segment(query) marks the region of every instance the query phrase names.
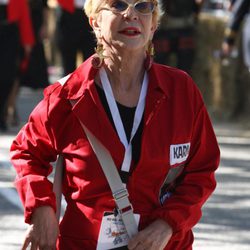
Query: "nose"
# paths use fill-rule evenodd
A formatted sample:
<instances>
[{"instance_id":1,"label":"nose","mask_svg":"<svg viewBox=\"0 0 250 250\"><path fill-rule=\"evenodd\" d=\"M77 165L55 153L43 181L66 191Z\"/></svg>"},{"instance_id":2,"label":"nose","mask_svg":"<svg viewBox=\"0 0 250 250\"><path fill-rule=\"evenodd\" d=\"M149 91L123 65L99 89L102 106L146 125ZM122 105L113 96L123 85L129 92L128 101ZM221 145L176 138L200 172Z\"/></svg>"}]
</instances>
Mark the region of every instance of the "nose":
<instances>
[{"instance_id":1,"label":"nose","mask_svg":"<svg viewBox=\"0 0 250 250\"><path fill-rule=\"evenodd\" d=\"M125 18L133 20L137 20L138 19L138 15L134 7L135 6L129 5L127 9L125 10L124 15Z\"/></svg>"}]
</instances>

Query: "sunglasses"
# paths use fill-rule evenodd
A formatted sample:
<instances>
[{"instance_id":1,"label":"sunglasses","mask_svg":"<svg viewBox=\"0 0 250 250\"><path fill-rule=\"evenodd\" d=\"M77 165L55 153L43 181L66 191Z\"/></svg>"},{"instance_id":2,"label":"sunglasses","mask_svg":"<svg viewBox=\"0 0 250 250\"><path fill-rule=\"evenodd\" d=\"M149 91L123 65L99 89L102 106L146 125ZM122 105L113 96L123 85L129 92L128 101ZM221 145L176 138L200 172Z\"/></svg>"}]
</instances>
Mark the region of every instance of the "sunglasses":
<instances>
[{"instance_id":1,"label":"sunglasses","mask_svg":"<svg viewBox=\"0 0 250 250\"><path fill-rule=\"evenodd\" d=\"M137 3L132 4L125 2L127 1L119 0L112 0L114 1L110 1L110 9L113 13L117 13L120 14L126 11L129 7L133 7L136 12L143 15L148 15L152 13L153 13L154 10L156 5L154 2L147 0L143 0L135 2Z\"/></svg>"}]
</instances>

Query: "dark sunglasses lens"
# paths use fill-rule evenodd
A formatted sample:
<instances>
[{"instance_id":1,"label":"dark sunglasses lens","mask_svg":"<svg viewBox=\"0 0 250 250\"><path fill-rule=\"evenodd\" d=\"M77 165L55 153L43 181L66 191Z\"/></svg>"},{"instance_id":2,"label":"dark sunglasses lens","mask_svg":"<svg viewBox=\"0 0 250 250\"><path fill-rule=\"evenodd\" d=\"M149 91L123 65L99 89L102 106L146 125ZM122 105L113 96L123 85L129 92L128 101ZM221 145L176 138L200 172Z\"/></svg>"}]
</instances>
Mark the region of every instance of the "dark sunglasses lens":
<instances>
[{"instance_id":1,"label":"dark sunglasses lens","mask_svg":"<svg viewBox=\"0 0 250 250\"><path fill-rule=\"evenodd\" d=\"M114 1L111 6L113 10L117 12L121 12L127 9L128 5L126 2L117 0L118 1Z\"/></svg>"},{"instance_id":2,"label":"dark sunglasses lens","mask_svg":"<svg viewBox=\"0 0 250 250\"><path fill-rule=\"evenodd\" d=\"M154 8L154 4L151 2L140 2L136 4L135 7L137 11L143 14L148 14L153 12Z\"/></svg>"}]
</instances>

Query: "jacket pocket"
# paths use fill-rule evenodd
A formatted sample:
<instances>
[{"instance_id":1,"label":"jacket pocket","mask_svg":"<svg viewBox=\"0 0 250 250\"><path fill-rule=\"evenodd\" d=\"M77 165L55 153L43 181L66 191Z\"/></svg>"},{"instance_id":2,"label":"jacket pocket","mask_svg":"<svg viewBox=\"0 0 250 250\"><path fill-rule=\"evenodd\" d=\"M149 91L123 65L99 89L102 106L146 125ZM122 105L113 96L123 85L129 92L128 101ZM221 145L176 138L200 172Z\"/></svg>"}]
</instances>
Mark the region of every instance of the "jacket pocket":
<instances>
[{"instance_id":1,"label":"jacket pocket","mask_svg":"<svg viewBox=\"0 0 250 250\"><path fill-rule=\"evenodd\" d=\"M183 164L181 164L176 167L172 167L168 172L160 189L159 196L159 201L162 206L164 202L164 201L170 197L171 196L175 186L175 181L180 174L181 174L183 170L185 165Z\"/></svg>"}]
</instances>

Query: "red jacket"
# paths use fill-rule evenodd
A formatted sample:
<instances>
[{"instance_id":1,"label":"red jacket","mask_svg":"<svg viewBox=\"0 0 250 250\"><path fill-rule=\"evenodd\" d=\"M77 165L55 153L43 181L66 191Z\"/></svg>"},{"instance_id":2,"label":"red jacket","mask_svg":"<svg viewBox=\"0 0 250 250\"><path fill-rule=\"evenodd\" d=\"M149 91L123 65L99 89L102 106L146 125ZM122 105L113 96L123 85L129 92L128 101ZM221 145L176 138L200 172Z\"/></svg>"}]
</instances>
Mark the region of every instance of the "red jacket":
<instances>
[{"instance_id":1,"label":"red jacket","mask_svg":"<svg viewBox=\"0 0 250 250\"><path fill-rule=\"evenodd\" d=\"M74 0L58 0L59 5L65 10L71 13L73 13L75 9L74 2Z\"/></svg>"},{"instance_id":2,"label":"red jacket","mask_svg":"<svg viewBox=\"0 0 250 250\"><path fill-rule=\"evenodd\" d=\"M53 168L48 162L55 161L58 153L63 153L66 166L66 170L63 182L63 192L69 204L60 227L60 237L59 241L60 249L86 249L90 250L95 249L101 220L104 211L112 211L115 206L110 189L105 177L77 118L103 143L110 152L117 166L121 166L124 154L124 148L108 118L100 101L94 82L97 71L91 67L91 58L81 65L70 77L63 86L58 82L46 89L44 98L31 114L28 124L21 130L11 147L12 155L12 162L17 171L16 186L24 205L26 222L30 223L30 217L35 208L42 205L51 205L55 210L55 199L50 181L46 178ZM149 84L144 114L141 155L138 163L129 179L128 185L129 197L135 212L141 214L140 225L140 230L158 218L163 218L173 227L174 235L165 249L185 250L191 248L193 237L191 229L201 218L201 208L216 186L214 173L219 163L219 150L213 130L205 107L200 94L196 86L187 74L179 70L157 64L153 64L149 72ZM168 172L182 166L184 168L170 197L166 198L162 206L159 200L159 193ZM178 157L172 155L171 146L190 143L188 158L179 163L175 161ZM78 100L72 110L69 99Z\"/></svg>"},{"instance_id":3,"label":"red jacket","mask_svg":"<svg viewBox=\"0 0 250 250\"><path fill-rule=\"evenodd\" d=\"M10 0L7 9L7 13L8 21L11 22L17 22L19 28L21 40L22 45L33 45L34 43L34 37L33 33L32 24L30 16L28 4L27 4L26 0Z\"/></svg>"}]
</instances>

